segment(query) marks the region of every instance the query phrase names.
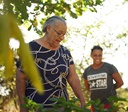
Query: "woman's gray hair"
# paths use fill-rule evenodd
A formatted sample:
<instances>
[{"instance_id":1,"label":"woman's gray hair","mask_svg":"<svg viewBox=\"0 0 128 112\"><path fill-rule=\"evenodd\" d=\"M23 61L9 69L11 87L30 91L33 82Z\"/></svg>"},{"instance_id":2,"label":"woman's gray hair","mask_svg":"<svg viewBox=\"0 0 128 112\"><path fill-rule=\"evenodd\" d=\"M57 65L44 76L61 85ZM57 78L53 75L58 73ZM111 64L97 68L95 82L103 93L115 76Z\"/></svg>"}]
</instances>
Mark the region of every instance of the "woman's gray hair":
<instances>
[{"instance_id":1,"label":"woman's gray hair","mask_svg":"<svg viewBox=\"0 0 128 112\"><path fill-rule=\"evenodd\" d=\"M58 16L53 16L49 18L45 21L45 22L43 26L42 32L43 31L45 34L46 30L46 29L48 25L53 26L54 25L59 21L65 24L66 24L65 20L62 18Z\"/></svg>"}]
</instances>

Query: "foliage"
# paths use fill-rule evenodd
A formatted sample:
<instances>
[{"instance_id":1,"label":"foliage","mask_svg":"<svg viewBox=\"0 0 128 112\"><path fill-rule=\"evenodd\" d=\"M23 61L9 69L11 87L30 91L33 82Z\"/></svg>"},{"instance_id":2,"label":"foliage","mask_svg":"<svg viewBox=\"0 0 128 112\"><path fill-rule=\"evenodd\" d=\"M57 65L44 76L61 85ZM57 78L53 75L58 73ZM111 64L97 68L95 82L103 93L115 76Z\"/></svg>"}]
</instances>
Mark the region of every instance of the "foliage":
<instances>
[{"instance_id":1,"label":"foliage","mask_svg":"<svg viewBox=\"0 0 128 112\"><path fill-rule=\"evenodd\" d=\"M32 101L25 97L24 96L24 100L26 101L26 104L20 106L23 106L24 108L28 108L29 112L36 112L34 111L38 109L38 111L43 112L52 112L50 111L54 112L58 112L58 109L63 108L61 111L62 112L72 112L70 111L79 112L89 112L89 110L85 108L81 108L75 104L78 102L78 99L74 98L70 99L72 100L67 101L63 98L51 98L51 101L59 102L53 105L53 109L52 110L43 108L43 105L36 104L36 103ZM37 107L39 108L36 108ZM85 111L86 110L88 111Z\"/></svg>"},{"instance_id":2,"label":"foliage","mask_svg":"<svg viewBox=\"0 0 128 112\"><path fill-rule=\"evenodd\" d=\"M117 90L117 95L118 97L122 97L125 98L126 100L128 99L128 94L127 93L128 93L128 88L121 88ZM120 110L122 108L122 110L125 108L126 109L126 108L128 109L127 107L128 106L128 102L124 102L122 103L122 102L120 102ZM121 112L122 112L122 111Z\"/></svg>"},{"instance_id":3,"label":"foliage","mask_svg":"<svg viewBox=\"0 0 128 112\"><path fill-rule=\"evenodd\" d=\"M4 97L9 95L9 92L12 91L10 90L14 88L14 83L13 79L11 84L10 82L12 81L5 81L4 74L3 76L3 71L0 71L0 91L1 89L0 94L0 98L4 98Z\"/></svg>"},{"instance_id":4,"label":"foliage","mask_svg":"<svg viewBox=\"0 0 128 112\"><path fill-rule=\"evenodd\" d=\"M111 96L111 97L107 99L111 102L112 106L109 110L104 110L103 108L103 104L100 104L100 100L98 98L96 101L92 101L92 100L86 103L85 107L81 108L81 107L77 105L77 101L78 103L79 101L78 99L73 97L69 100L67 101L63 98L51 98L52 101L59 102L53 105L53 109L51 110L43 108L43 105L38 104L32 101L25 97L24 98L26 104L20 106L24 106L23 107L28 109L29 111L30 112L38 112L36 111L45 112L57 112L58 110L58 109L62 108L64 109L60 111L63 112L90 112L90 106L92 105L94 106L96 111L99 112L112 112L116 110L118 111L128 111L127 109L128 109L128 107L126 108L123 108L123 110L120 106L124 103L122 102L128 102L125 98L120 98L113 96ZM122 103L119 103L120 102Z\"/></svg>"},{"instance_id":5,"label":"foliage","mask_svg":"<svg viewBox=\"0 0 128 112\"><path fill-rule=\"evenodd\" d=\"M38 24L42 23L46 18L54 14L55 15L63 16L65 17L67 13L68 15L74 18L78 18L78 16L81 16L85 10L90 9L92 11L96 11L94 6L102 4L103 0L77 0L73 1L65 0L31 0L1 0L1 3L3 6L0 11L0 13L9 13L13 14L17 18L18 22L20 25L25 23L29 23L28 27L28 31L29 30L33 27L35 31L39 34L42 34L42 31L38 28ZM40 16L43 19L39 20ZM43 14L43 18L42 16Z\"/></svg>"},{"instance_id":6,"label":"foliage","mask_svg":"<svg viewBox=\"0 0 128 112\"><path fill-rule=\"evenodd\" d=\"M17 105L17 98L18 100L17 95L15 89L15 80L16 80L14 76L11 80L6 80L5 75L3 75L4 73L3 67L0 67L0 112L2 111L6 112L5 111L13 112L12 111L8 111L12 109L10 107L8 107L8 105L12 105L10 106L13 107L13 110L19 109L17 107L18 103ZM9 108L10 108L9 110L8 108Z\"/></svg>"}]
</instances>

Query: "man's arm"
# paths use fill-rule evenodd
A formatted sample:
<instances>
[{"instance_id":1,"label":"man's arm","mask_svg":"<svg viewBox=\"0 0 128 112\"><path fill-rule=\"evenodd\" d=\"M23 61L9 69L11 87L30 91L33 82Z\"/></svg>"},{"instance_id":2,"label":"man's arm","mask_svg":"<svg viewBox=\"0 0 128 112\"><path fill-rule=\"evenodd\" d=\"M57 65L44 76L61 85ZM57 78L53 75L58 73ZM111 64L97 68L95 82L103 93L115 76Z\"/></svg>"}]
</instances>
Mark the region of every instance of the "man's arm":
<instances>
[{"instance_id":1,"label":"man's arm","mask_svg":"<svg viewBox=\"0 0 128 112\"><path fill-rule=\"evenodd\" d=\"M87 79L84 79L84 83L87 91L90 91L89 84Z\"/></svg>"},{"instance_id":2,"label":"man's arm","mask_svg":"<svg viewBox=\"0 0 128 112\"><path fill-rule=\"evenodd\" d=\"M84 97L82 93L82 89L80 83L80 81L76 73L75 69L75 65L70 65L70 73L67 80L74 92L76 96L80 101L81 105L81 107L84 107L85 105L85 101Z\"/></svg>"},{"instance_id":3,"label":"man's arm","mask_svg":"<svg viewBox=\"0 0 128 112\"><path fill-rule=\"evenodd\" d=\"M119 73L117 72L112 75L112 76L114 80L116 83L113 85L115 85L115 89L118 89L119 88L124 84L122 79Z\"/></svg>"}]
</instances>

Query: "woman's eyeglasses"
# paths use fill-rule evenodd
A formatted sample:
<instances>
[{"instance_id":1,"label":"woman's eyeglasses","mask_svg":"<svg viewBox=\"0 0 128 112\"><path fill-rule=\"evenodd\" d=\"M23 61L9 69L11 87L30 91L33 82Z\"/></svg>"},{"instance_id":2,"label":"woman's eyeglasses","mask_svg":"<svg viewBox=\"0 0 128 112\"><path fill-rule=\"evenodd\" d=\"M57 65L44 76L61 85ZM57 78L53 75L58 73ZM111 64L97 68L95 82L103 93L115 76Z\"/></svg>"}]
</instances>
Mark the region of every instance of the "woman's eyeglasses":
<instances>
[{"instance_id":1,"label":"woman's eyeglasses","mask_svg":"<svg viewBox=\"0 0 128 112\"><path fill-rule=\"evenodd\" d=\"M60 38L61 37L67 35L67 33L64 34L59 32L53 27L51 26L57 34Z\"/></svg>"}]
</instances>

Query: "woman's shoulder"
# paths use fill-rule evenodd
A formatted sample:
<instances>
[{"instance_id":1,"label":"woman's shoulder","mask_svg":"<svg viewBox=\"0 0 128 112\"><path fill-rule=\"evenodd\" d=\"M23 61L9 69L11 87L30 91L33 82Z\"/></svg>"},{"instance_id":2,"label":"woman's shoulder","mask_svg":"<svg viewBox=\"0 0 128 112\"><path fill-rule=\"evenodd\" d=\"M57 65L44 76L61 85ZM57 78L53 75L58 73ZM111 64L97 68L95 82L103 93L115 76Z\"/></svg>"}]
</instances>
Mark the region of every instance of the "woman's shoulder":
<instances>
[{"instance_id":1,"label":"woman's shoulder","mask_svg":"<svg viewBox=\"0 0 128 112\"><path fill-rule=\"evenodd\" d=\"M33 40L28 43L28 44L31 50L36 50L40 48L41 46L35 41Z\"/></svg>"},{"instance_id":2,"label":"woman's shoulder","mask_svg":"<svg viewBox=\"0 0 128 112\"><path fill-rule=\"evenodd\" d=\"M60 49L64 50L65 51L70 52L70 50L66 47L62 45L60 45Z\"/></svg>"},{"instance_id":3,"label":"woman's shoulder","mask_svg":"<svg viewBox=\"0 0 128 112\"><path fill-rule=\"evenodd\" d=\"M38 43L34 40L30 41L28 44L30 45L34 45Z\"/></svg>"},{"instance_id":4,"label":"woman's shoulder","mask_svg":"<svg viewBox=\"0 0 128 112\"><path fill-rule=\"evenodd\" d=\"M69 49L65 46L61 45L60 45L60 48L67 50Z\"/></svg>"}]
</instances>

